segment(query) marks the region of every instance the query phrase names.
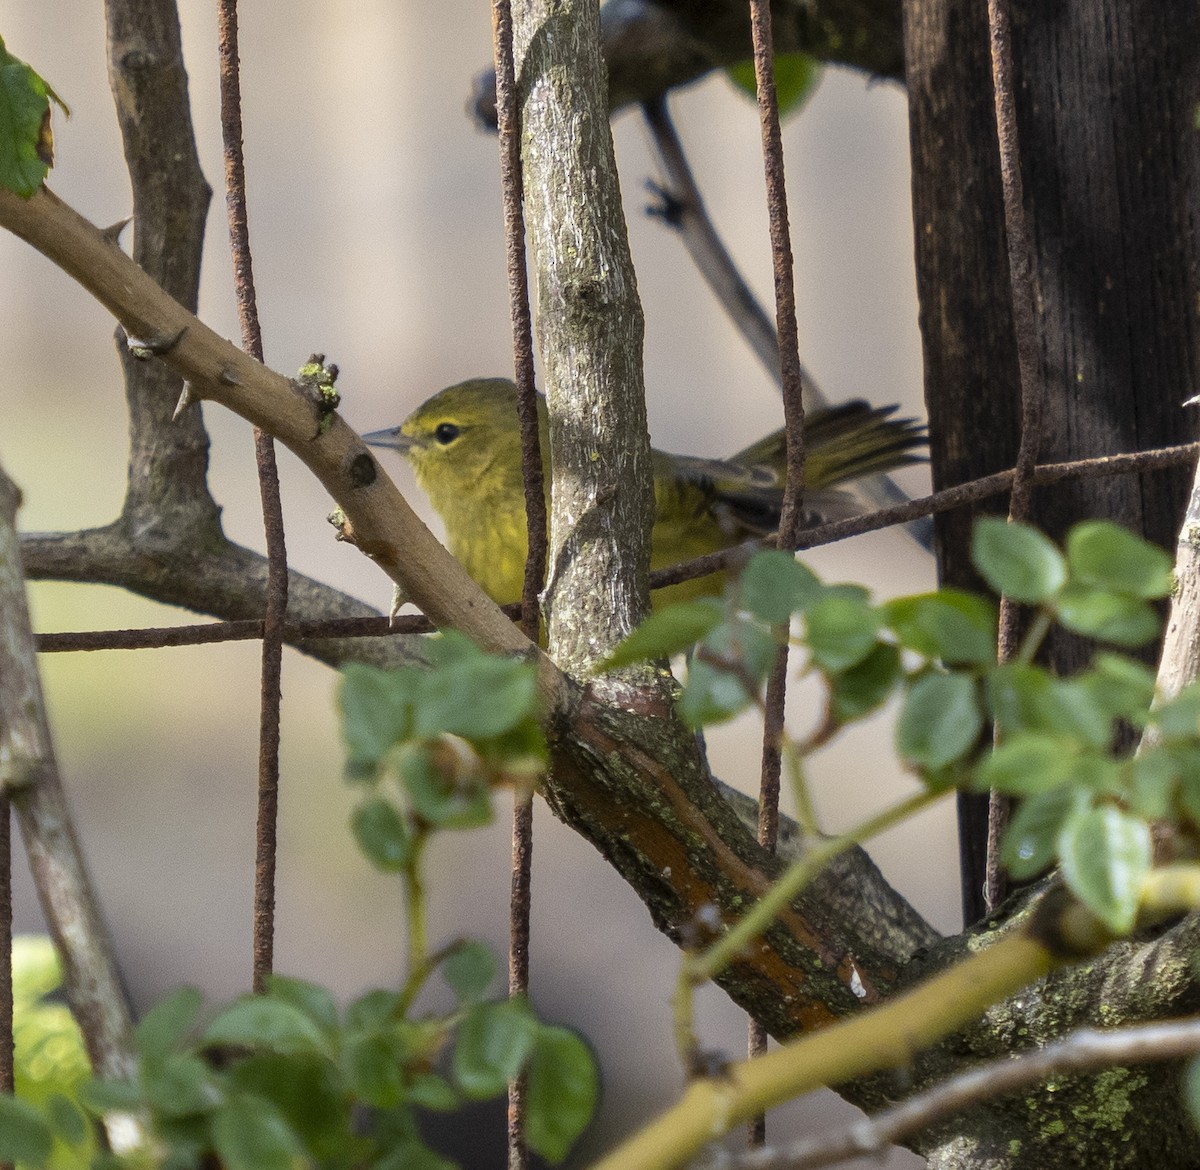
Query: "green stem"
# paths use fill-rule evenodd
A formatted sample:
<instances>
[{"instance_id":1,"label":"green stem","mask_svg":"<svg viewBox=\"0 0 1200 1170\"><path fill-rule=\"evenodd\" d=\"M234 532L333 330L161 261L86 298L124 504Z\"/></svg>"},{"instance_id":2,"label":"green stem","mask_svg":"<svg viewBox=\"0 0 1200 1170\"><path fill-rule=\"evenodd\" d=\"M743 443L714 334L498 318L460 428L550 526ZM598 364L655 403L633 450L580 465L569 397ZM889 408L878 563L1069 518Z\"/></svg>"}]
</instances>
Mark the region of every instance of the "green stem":
<instances>
[{"instance_id":1,"label":"green stem","mask_svg":"<svg viewBox=\"0 0 1200 1170\"><path fill-rule=\"evenodd\" d=\"M401 1001L407 1008L432 970L428 952L428 939L424 884L421 874L421 863L425 844L428 838L427 832L418 829L414 842L410 860L403 873L408 944L407 967L408 974L401 995Z\"/></svg>"},{"instance_id":2,"label":"green stem","mask_svg":"<svg viewBox=\"0 0 1200 1170\"><path fill-rule=\"evenodd\" d=\"M940 799L953 789L924 789L860 823L841 836L820 843L789 867L752 908L707 950L685 961L686 975L696 984L712 978L758 937L767 930L779 914L832 858L852 845L860 843L891 827Z\"/></svg>"},{"instance_id":3,"label":"green stem","mask_svg":"<svg viewBox=\"0 0 1200 1170\"><path fill-rule=\"evenodd\" d=\"M690 1075L693 1067L697 1044L694 1027L694 990L696 983L690 975L691 964L695 959L694 952L686 952L681 963L671 1003L673 1031L676 1048L686 1075Z\"/></svg>"},{"instance_id":4,"label":"green stem","mask_svg":"<svg viewBox=\"0 0 1200 1170\"><path fill-rule=\"evenodd\" d=\"M790 737L783 734L780 745L782 758L785 765L795 804L796 819L804 833L806 838L817 837L820 832L805 772L803 751Z\"/></svg>"},{"instance_id":5,"label":"green stem","mask_svg":"<svg viewBox=\"0 0 1200 1170\"><path fill-rule=\"evenodd\" d=\"M1017 654L1016 661L1022 664L1027 664L1031 663L1052 625L1054 618L1052 613L1046 609L1039 609L1035 615L1027 630Z\"/></svg>"}]
</instances>

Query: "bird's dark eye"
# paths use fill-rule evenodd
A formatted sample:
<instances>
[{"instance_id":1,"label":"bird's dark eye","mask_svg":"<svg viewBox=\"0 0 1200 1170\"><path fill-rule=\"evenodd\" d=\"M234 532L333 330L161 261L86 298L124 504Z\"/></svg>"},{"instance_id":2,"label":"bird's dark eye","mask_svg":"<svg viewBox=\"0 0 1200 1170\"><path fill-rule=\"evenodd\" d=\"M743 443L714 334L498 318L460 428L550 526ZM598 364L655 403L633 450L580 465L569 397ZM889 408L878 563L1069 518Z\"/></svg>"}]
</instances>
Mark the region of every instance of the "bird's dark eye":
<instances>
[{"instance_id":1,"label":"bird's dark eye","mask_svg":"<svg viewBox=\"0 0 1200 1170\"><path fill-rule=\"evenodd\" d=\"M455 424L448 422L443 422L438 425L433 432L435 440L440 444L444 445L448 445L456 439L460 433L460 428Z\"/></svg>"}]
</instances>

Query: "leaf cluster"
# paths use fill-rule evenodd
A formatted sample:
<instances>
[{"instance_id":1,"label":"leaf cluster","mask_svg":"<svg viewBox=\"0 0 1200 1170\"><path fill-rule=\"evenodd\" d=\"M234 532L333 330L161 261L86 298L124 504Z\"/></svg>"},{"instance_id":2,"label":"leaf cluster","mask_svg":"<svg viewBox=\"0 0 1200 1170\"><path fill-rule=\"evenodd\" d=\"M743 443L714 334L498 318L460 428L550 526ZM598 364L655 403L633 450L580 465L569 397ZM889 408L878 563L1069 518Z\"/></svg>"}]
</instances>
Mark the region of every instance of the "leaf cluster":
<instances>
[{"instance_id":1,"label":"leaf cluster","mask_svg":"<svg viewBox=\"0 0 1200 1170\"><path fill-rule=\"evenodd\" d=\"M572 1031L540 1022L524 998L487 1000L498 969L485 945L461 939L429 955L425 943L420 863L424 845L436 831L468 829L491 821L493 788L501 784L530 788L545 767L546 747L536 720L534 668L526 663L488 655L457 633L447 632L428 643L429 670L384 671L356 664L346 669L339 694L350 781L366 791L351 820L355 838L373 866L402 876L409 896L409 971L399 990L371 989L341 1012L327 989L296 979L273 976L265 994L236 1000L200 1027L201 996L184 988L151 1010L137 1028L138 1075L126 1082L92 1081L43 1101L0 1096L0 1160L46 1168L55 1146L78 1152L72 1164L84 1164L94 1120L126 1113L145 1120L151 1144L100 1158L102 1165L192 1170L215 1158L231 1170L283 1170L301 1165L389 1170L452 1170L452 1164L424 1145L416 1119L421 1109L445 1112L504 1093L510 1080L523 1075L527 1082L526 1133L530 1148L551 1162L561 1161L595 1112L599 1077L590 1047ZM413 1000L436 972L454 993L454 1007L442 1013L414 1015Z\"/></svg>"},{"instance_id":2,"label":"leaf cluster","mask_svg":"<svg viewBox=\"0 0 1200 1170\"><path fill-rule=\"evenodd\" d=\"M1054 623L1114 647L1136 647L1157 637L1161 624L1151 602L1171 592L1172 565L1164 551L1105 521L1087 521L1072 528L1062 549L1033 528L985 518L975 528L971 557L993 590L1032 608L1025 639L1014 661L997 663L997 607L987 598L950 588L875 604L859 585L826 585L787 552L771 551L758 554L722 598L686 603L658 612L618 647L605 667L693 650L678 709L695 727L731 718L757 703L781 641L787 636L803 655L802 671L820 677L825 689L825 716L816 735L794 747L801 755L893 699L899 703L894 742L898 756L926 786L996 790L1021 800L1003 845L1003 859L1013 876L1026 879L1057 863L1070 888L1117 934L1133 927L1143 882L1152 864L1151 821L1170 821L1187 836L1200 838L1200 688L1192 686L1167 702L1155 704L1154 675L1140 663L1113 650L1098 653L1089 668L1070 678L1058 678L1033 662L1039 644ZM1152 733L1137 752L1125 747L1124 727ZM996 744L983 733L993 725Z\"/></svg>"},{"instance_id":3,"label":"leaf cluster","mask_svg":"<svg viewBox=\"0 0 1200 1170\"><path fill-rule=\"evenodd\" d=\"M535 710L536 669L529 663L487 654L458 632L446 631L428 643L429 669L405 668L389 671L360 664L345 667L339 697L347 756L347 778L365 791L351 823L359 846L373 865L386 872L412 872L430 832L478 827L493 819L491 792L498 786L530 787L543 772L548 753Z\"/></svg>"},{"instance_id":4,"label":"leaf cluster","mask_svg":"<svg viewBox=\"0 0 1200 1170\"><path fill-rule=\"evenodd\" d=\"M529 1079L529 1136L532 1147L551 1161L560 1161L594 1109L597 1087L591 1051L574 1032L541 1024L523 1000L484 1001L497 969L492 956L480 944L463 944L446 953L442 971L459 1001L449 1016L414 1019L405 1014L401 994L372 989L340 1012L327 989L296 979L272 977L267 994L237 1000L197 1029L202 1002L199 992L183 988L151 1010L137 1028L138 1075L128 1082L91 1081L83 1085L75 1102L61 1095L42 1111L23 1099L0 1097L0 1157L32 1166L47 1166L53 1139L78 1147L89 1137L88 1119L131 1113L148 1121L151 1143L123 1156L107 1154L93 1164L113 1167L152 1164L175 1170L190 1170L214 1156L232 1170L289 1170L297 1165L452 1170L453 1165L425 1146L417 1125L417 1110L447 1111L503 1092L509 1079L525 1071ZM437 1070L439 1056L449 1047L444 1073Z\"/></svg>"}]
</instances>

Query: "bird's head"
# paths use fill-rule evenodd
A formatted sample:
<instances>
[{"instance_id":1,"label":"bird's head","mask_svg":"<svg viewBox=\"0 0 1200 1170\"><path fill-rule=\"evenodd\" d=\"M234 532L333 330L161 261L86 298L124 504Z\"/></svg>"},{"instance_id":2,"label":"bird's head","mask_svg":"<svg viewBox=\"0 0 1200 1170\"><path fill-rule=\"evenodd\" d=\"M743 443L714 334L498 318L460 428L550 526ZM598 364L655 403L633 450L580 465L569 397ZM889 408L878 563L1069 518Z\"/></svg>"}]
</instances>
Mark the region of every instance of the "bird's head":
<instances>
[{"instance_id":1,"label":"bird's head","mask_svg":"<svg viewBox=\"0 0 1200 1170\"><path fill-rule=\"evenodd\" d=\"M363 435L365 443L397 450L412 463L419 483L439 512L451 497L460 501L484 491L493 491L513 481L520 483L520 444L516 387L509 379L498 379L473 379L449 387L437 393L411 413L399 426ZM544 407L539 399L539 413L544 415Z\"/></svg>"}]
</instances>

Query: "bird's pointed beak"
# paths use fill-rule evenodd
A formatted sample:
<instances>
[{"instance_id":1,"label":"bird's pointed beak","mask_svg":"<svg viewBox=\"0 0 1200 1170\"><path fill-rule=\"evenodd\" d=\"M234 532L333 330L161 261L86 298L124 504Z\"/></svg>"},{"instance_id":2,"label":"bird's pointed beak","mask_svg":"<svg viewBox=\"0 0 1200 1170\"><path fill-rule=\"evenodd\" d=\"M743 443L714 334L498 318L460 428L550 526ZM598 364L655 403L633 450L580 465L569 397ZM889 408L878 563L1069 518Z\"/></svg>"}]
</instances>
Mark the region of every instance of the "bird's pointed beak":
<instances>
[{"instance_id":1,"label":"bird's pointed beak","mask_svg":"<svg viewBox=\"0 0 1200 1170\"><path fill-rule=\"evenodd\" d=\"M400 425L365 434L361 437L365 443L372 446L397 450L403 454L411 450L414 444L412 439L408 436L403 434Z\"/></svg>"}]
</instances>

